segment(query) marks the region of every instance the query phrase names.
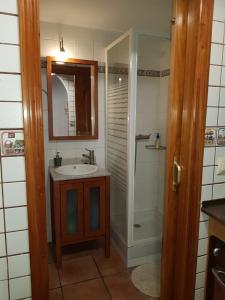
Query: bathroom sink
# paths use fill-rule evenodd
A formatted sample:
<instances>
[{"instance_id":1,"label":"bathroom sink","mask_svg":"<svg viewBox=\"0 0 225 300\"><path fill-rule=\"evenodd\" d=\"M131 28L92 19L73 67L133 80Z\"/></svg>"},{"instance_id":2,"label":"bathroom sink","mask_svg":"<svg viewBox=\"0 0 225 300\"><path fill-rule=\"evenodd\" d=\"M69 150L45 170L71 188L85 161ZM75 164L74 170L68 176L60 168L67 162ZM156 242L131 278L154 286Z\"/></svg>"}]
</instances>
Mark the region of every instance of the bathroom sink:
<instances>
[{"instance_id":1,"label":"bathroom sink","mask_svg":"<svg viewBox=\"0 0 225 300\"><path fill-rule=\"evenodd\" d=\"M71 175L69 176L75 175L73 176L85 175L93 173L97 171L98 169L99 168L95 165L83 164L73 164L71 165L66 165L56 168L55 171L60 174L65 175Z\"/></svg>"}]
</instances>

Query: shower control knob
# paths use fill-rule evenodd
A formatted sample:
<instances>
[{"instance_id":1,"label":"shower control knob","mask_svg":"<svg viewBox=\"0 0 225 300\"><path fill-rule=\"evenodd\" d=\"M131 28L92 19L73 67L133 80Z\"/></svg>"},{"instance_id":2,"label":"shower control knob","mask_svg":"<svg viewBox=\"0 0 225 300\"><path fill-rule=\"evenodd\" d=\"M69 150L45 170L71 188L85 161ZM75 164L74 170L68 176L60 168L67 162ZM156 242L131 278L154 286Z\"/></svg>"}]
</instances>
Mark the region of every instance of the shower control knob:
<instances>
[{"instance_id":1,"label":"shower control knob","mask_svg":"<svg viewBox=\"0 0 225 300\"><path fill-rule=\"evenodd\" d=\"M213 253L213 254L216 258L218 256L220 251L221 251L221 248L214 248Z\"/></svg>"}]
</instances>

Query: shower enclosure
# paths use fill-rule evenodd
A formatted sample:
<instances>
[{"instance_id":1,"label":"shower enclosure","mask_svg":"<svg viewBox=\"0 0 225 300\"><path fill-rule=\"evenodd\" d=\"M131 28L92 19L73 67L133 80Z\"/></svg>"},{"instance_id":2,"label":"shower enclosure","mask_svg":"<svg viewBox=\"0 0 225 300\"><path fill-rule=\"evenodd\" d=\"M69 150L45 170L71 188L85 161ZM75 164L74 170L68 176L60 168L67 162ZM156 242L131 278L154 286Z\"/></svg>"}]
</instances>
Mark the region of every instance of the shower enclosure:
<instances>
[{"instance_id":1,"label":"shower enclosure","mask_svg":"<svg viewBox=\"0 0 225 300\"><path fill-rule=\"evenodd\" d=\"M120 252L128 266L138 265L160 257L162 237L163 204L164 190L164 171L166 147L167 117L170 41L168 37L156 37L142 34L132 29L123 35L106 48L106 159L107 167L111 174L112 181L111 186L111 225L113 242Z\"/></svg>"}]
</instances>

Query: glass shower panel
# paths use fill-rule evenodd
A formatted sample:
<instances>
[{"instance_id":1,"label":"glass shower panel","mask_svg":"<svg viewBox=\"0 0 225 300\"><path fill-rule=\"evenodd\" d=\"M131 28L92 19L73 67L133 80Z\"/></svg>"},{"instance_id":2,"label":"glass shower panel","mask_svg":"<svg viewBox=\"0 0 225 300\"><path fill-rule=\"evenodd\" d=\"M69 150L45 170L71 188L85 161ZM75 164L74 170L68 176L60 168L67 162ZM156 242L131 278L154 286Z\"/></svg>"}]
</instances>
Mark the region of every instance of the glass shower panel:
<instances>
[{"instance_id":1,"label":"glass shower panel","mask_svg":"<svg viewBox=\"0 0 225 300\"><path fill-rule=\"evenodd\" d=\"M134 190L133 237L133 242L154 241L154 253L161 252L162 227L163 211L164 184L165 170L164 171L166 146L167 116L168 88L170 47L170 41L166 39L144 35L139 35L137 44L138 54L137 88L136 111L136 158L135 167ZM149 255L153 250L149 248Z\"/></svg>"},{"instance_id":2,"label":"glass shower panel","mask_svg":"<svg viewBox=\"0 0 225 300\"><path fill-rule=\"evenodd\" d=\"M106 128L107 150L106 149L107 167L111 174L111 226L113 234L123 243L127 244L127 190L128 186L127 179L127 150L128 128L128 90L129 68L130 37L128 36L121 39L107 49L107 65L106 74L107 98L106 113L107 117Z\"/></svg>"}]
</instances>

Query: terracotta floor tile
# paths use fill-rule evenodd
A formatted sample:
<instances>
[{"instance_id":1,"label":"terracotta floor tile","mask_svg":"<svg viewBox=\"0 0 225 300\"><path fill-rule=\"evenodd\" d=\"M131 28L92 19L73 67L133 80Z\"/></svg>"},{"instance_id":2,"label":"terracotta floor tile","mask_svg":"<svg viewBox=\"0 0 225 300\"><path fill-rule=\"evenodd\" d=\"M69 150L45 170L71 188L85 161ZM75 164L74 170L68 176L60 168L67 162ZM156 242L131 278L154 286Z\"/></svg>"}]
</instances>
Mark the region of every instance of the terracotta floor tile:
<instances>
[{"instance_id":1,"label":"terracotta floor tile","mask_svg":"<svg viewBox=\"0 0 225 300\"><path fill-rule=\"evenodd\" d=\"M111 248L111 251L110 258L106 258L103 250L101 251L96 252L93 256L98 267L102 275L102 276L106 276L115 274L119 273L124 272L127 270L121 258L117 252L114 248Z\"/></svg>"},{"instance_id":2,"label":"terracotta floor tile","mask_svg":"<svg viewBox=\"0 0 225 300\"><path fill-rule=\"evenodd\" d=\"M123 272L125 273L122 273L110 276L104 277L104 280L113 300L148 300L152 299L150 297L145 295L136 289L130 279L130 276L128 272Z\"/></svg>"},{"instance_id":3,"label":"terracotta floor tile","mask_svg":"<svg viewBox=\"0 0 225 300\"><path fill-rule=\"evenodd\" d=\"M51 290L49 296L49 300L63 300L63 297L61 288L59 288L57 289Z\"/></svg>"},{"instance_id":4,"label":"terracotta floor tile","mask_svg":"<svg viewBox=\"0 0 225 300\"><path fill-rule=\"evenodd\" d=\"M110 300L110 298L101 279L94 279L96 280L91 280L73 285L63 287L64 300Z\"/></svg>"},{"instance_id":5,"label":"terracotta floor tile","mask_svg":"<svg viewBox=\"0 0 225 300\"><path fill-rule=\"evenodd\" d=\"M53 263L48 265L49 273L49 289L51 289L59 287L60 285L59 275L55 264Z\"/></svg>"},{"instance_id":6,"label":"terracotta floor tile","mask_svg":"<svg viewBox=\"0 0 225 300\"><path fill-rule=\"evenodd\" d=\"M60 277L61 285L66 285L75 283L91 279L98 278L100 275L94 262L93 258L91 256L87 256L85 257L81 257L71 260L67 260L62 262L62 268L59 272Z\"/></svg>"}]
</instances>

